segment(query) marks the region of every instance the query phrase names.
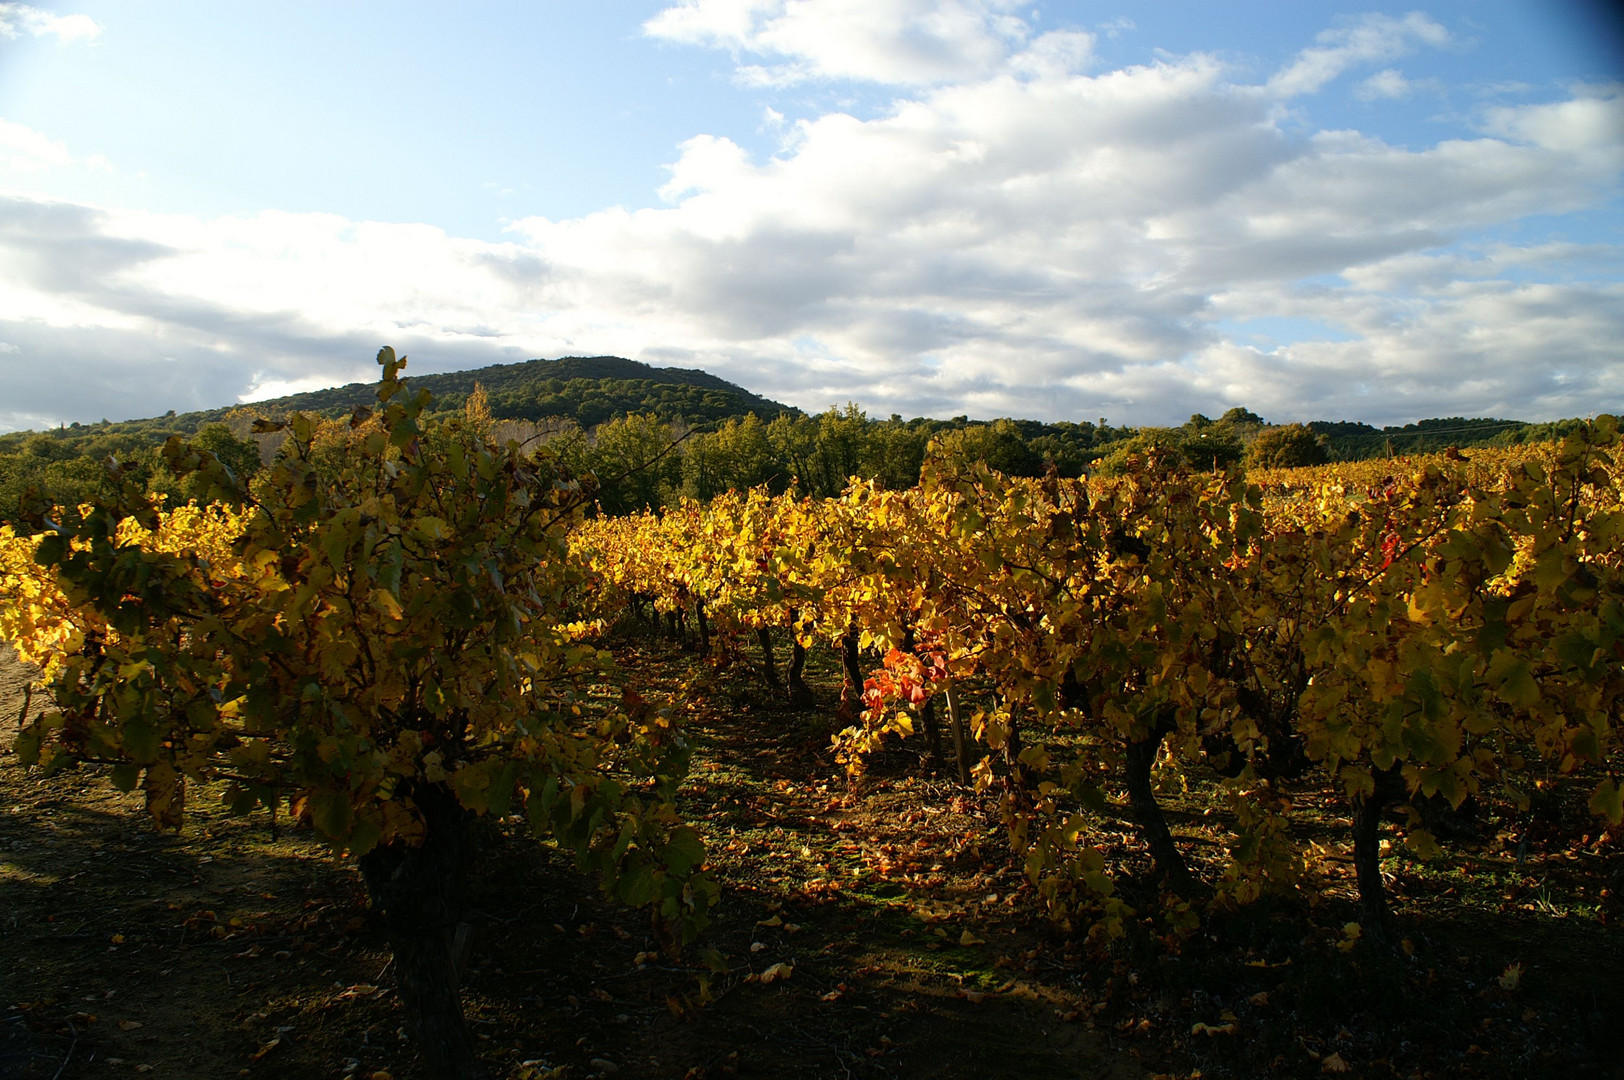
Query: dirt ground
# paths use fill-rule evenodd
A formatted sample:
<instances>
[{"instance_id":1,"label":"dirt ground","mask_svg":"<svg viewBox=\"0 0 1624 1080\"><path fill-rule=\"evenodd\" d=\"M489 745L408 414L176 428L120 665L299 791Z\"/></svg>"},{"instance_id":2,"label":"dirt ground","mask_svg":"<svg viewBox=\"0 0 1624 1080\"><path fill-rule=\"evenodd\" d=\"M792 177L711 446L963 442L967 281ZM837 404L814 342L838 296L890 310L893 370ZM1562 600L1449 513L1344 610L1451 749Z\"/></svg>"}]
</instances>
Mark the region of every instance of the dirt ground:
<instances>
[{"instance_id":1,"label":"dirt ground","mask_svg":"<svg viewBox=\"0 0 1624 1080\"><path fill-rule=\"evenodd\" d=\"M648 694L680 694L698 747L684 809L705 836L724 897L704 943L721 967L660 957L642 916L608 904L560 858L501 822L481 828L479 868L469 887L476 941L463 987L467 1013L495 1075L504 1077L797 1078L1189 1078L1197 1076L1619 1076L1620 936L1601 909L1586 916L1561 899L1581 894L1600 864L1576 863L1540 906L1503 905L1488 922L1428 914L1448 884L1418 880L1395 888L1419 957L1405 961L1345 955L1334 946L1338 913L1254 912L1176 946L1141 933L1103 953L1057 931L1035 909L986 806L904 750L883 755L871 776L854 787L828 754L834 664L813 673L824 711L781 705L745 670L717 670L662 642L629 642L619 651L624 674ZM309 831L228 817L199 793L181 835L154 833L134 797L118 793L95 766L47 778L24 772L9 753L29 672L0 644L0 1078L156 1077L424 1078L403 1033L385 946L352 863L334 859ZM1495 984L1512 956L1527 967L1521 991Z\"/></svg>"}]
</instances>

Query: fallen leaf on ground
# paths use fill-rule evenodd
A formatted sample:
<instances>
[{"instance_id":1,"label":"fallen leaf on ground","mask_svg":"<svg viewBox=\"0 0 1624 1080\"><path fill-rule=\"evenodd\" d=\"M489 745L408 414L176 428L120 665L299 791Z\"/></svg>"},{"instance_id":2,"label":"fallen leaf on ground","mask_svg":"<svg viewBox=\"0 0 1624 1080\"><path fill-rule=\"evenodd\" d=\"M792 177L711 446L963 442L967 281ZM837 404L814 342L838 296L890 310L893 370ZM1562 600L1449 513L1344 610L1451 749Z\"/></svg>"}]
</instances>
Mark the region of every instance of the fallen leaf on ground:
<instances>
[{"instance_id":1,"label":"fallen leaf on ground","mask_svg":"<svg viewBox=\"0 0 1624 1080\"><path fill-rule=\"evenodd\" d=\"M1227 1035L1234 1034L1237 1029L1237 1024L1231 1022L1218 1025L1211 1025L1201 1022L1196 1022L1191 1029L1191 1035L1200 1034L1210 1037L1216 1035Z\"/></svg>"}]
</instances>

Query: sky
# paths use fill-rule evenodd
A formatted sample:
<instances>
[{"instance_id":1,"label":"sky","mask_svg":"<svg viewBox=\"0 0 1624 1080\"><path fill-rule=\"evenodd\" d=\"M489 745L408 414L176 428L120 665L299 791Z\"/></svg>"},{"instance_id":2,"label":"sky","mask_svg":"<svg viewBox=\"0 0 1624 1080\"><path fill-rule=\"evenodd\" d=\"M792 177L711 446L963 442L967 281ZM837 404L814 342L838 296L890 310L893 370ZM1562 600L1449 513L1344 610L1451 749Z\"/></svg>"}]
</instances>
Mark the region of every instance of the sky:
<instances>
[{"instance_id":1,"label":"sky","mask_svg":"<svg viewBox=\"0 0 1624 1080\"><path fill-rule=\"evenodd\" d=\"M1167 0L356 0L73 0L0 4L0 431L184 412L373 378L379 345L410 354L409 374L570 355L612 355L707 371L811 412L853 401L873 415L999 417L1164 425L1242 405L1272 421L1348 419L1383 425L1451 415L1547 420L1624 408L1624 22L1606 0L1448 0L1432 3Z\"/></svg>"}]
</instances>

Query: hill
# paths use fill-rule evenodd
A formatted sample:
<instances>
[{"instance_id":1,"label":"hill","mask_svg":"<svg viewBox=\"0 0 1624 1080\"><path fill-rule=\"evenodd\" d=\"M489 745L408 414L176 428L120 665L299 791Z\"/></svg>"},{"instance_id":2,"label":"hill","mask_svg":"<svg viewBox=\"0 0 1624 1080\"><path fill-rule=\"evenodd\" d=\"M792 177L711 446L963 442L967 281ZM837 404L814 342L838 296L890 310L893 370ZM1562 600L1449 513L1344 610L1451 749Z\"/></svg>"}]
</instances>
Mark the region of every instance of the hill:
<instances>
[{"instance_id":1,"label":"hill","mask_svg":"<svg viewBox=\"0 0 1624 1080\"><path fill-rule=\"evenodd\" d=\"M753 413L765 420L794 410L699 369L658 368L622 357L540 359L445 373L405 376L409 386L427 388L434 396L434 412L458 411L477 383L484 387L493 413L501 418L531 420L564 416L588 429L621 414L651 411L666 419L681 418L691 423L721 420ZM171 433L192 434L207 424L225 422L247 415L282 416L296 411L335 418L374 401L375 383L352 383L341 387L307 392L257 402L140 420L74 427L107 435L140 434L157 441Z\"/></svg>"},{"instance_id":2,"label":"hill","mask_svg":"<svg viewBox=\"0 0 1624 1080\"><path fill-rule=\"evenodd\" d=\"M690 422L714 421L753 413L765 420L791 409L699 369L659 368L616 356L545 359L436 374L407 375L409 385L426 388L434 395L437 410L459 409L477 382L485 388L493 414L504 419L540 420L551 417L568 417L587 429L617 416L635 412L653 412L668 420L680 417ZM372 401L375 384L353 383L343 387L288 396L243 407L273 414L298 411L327 415L343 414Z\"/></svg>"}]
</instances>

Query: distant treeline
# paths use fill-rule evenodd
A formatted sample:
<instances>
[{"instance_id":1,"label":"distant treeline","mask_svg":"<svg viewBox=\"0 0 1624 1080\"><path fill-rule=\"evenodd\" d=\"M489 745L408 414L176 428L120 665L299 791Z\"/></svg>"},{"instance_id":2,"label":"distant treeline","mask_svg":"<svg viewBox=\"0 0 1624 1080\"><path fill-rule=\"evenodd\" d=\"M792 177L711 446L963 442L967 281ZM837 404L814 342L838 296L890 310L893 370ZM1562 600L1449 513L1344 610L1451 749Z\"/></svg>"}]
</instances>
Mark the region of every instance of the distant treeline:
<instances>
[{"instance_id":1,"label":"distant treeline","mask_svg":"<svg viewBox=\"0 0 1624 1080\"><path fill-rule=\"evenodd\" d=\"M819 495L834 494L855 474L895 487L912 485L932 441L940 454L984 462L1011 475L1039 475L1051 467L1066 476L1119 469L1131 454L1155 450L1203 468L1243 463L1290 465L1419 453L1454 446L1519 443L1558 437L1577 421L1530 425L1519 421L1449 418L1384 429L1350 422L1273 425L1245 408L1233 408L1215 420L1198 414L1177 428L1116 428L1104 422L971 421L963 416L947 419L870 418L853 404L812 417L696 369L658 368L615 357L546 360L414 377L411 384L431 390L439 413L466 413L473 398L479 415L495 417L498 437L548 444L573 470L598 476L604 510L618 512L668 503L683 495L704 500L725 489L761 484ZM302 412L337 421L374 399L371 384L355 384L250 405L155 418L0 435L0 522L16 522L25 491L37 488L48 502L70 507L107 487L107 459L133 463L137 479L175 499L189 496L187 484L168 473L157 450L171 434L193 438L242 474L252 473L275 454L279 437L251 435L253 419Z\"/></svg>"}]
</instances>

